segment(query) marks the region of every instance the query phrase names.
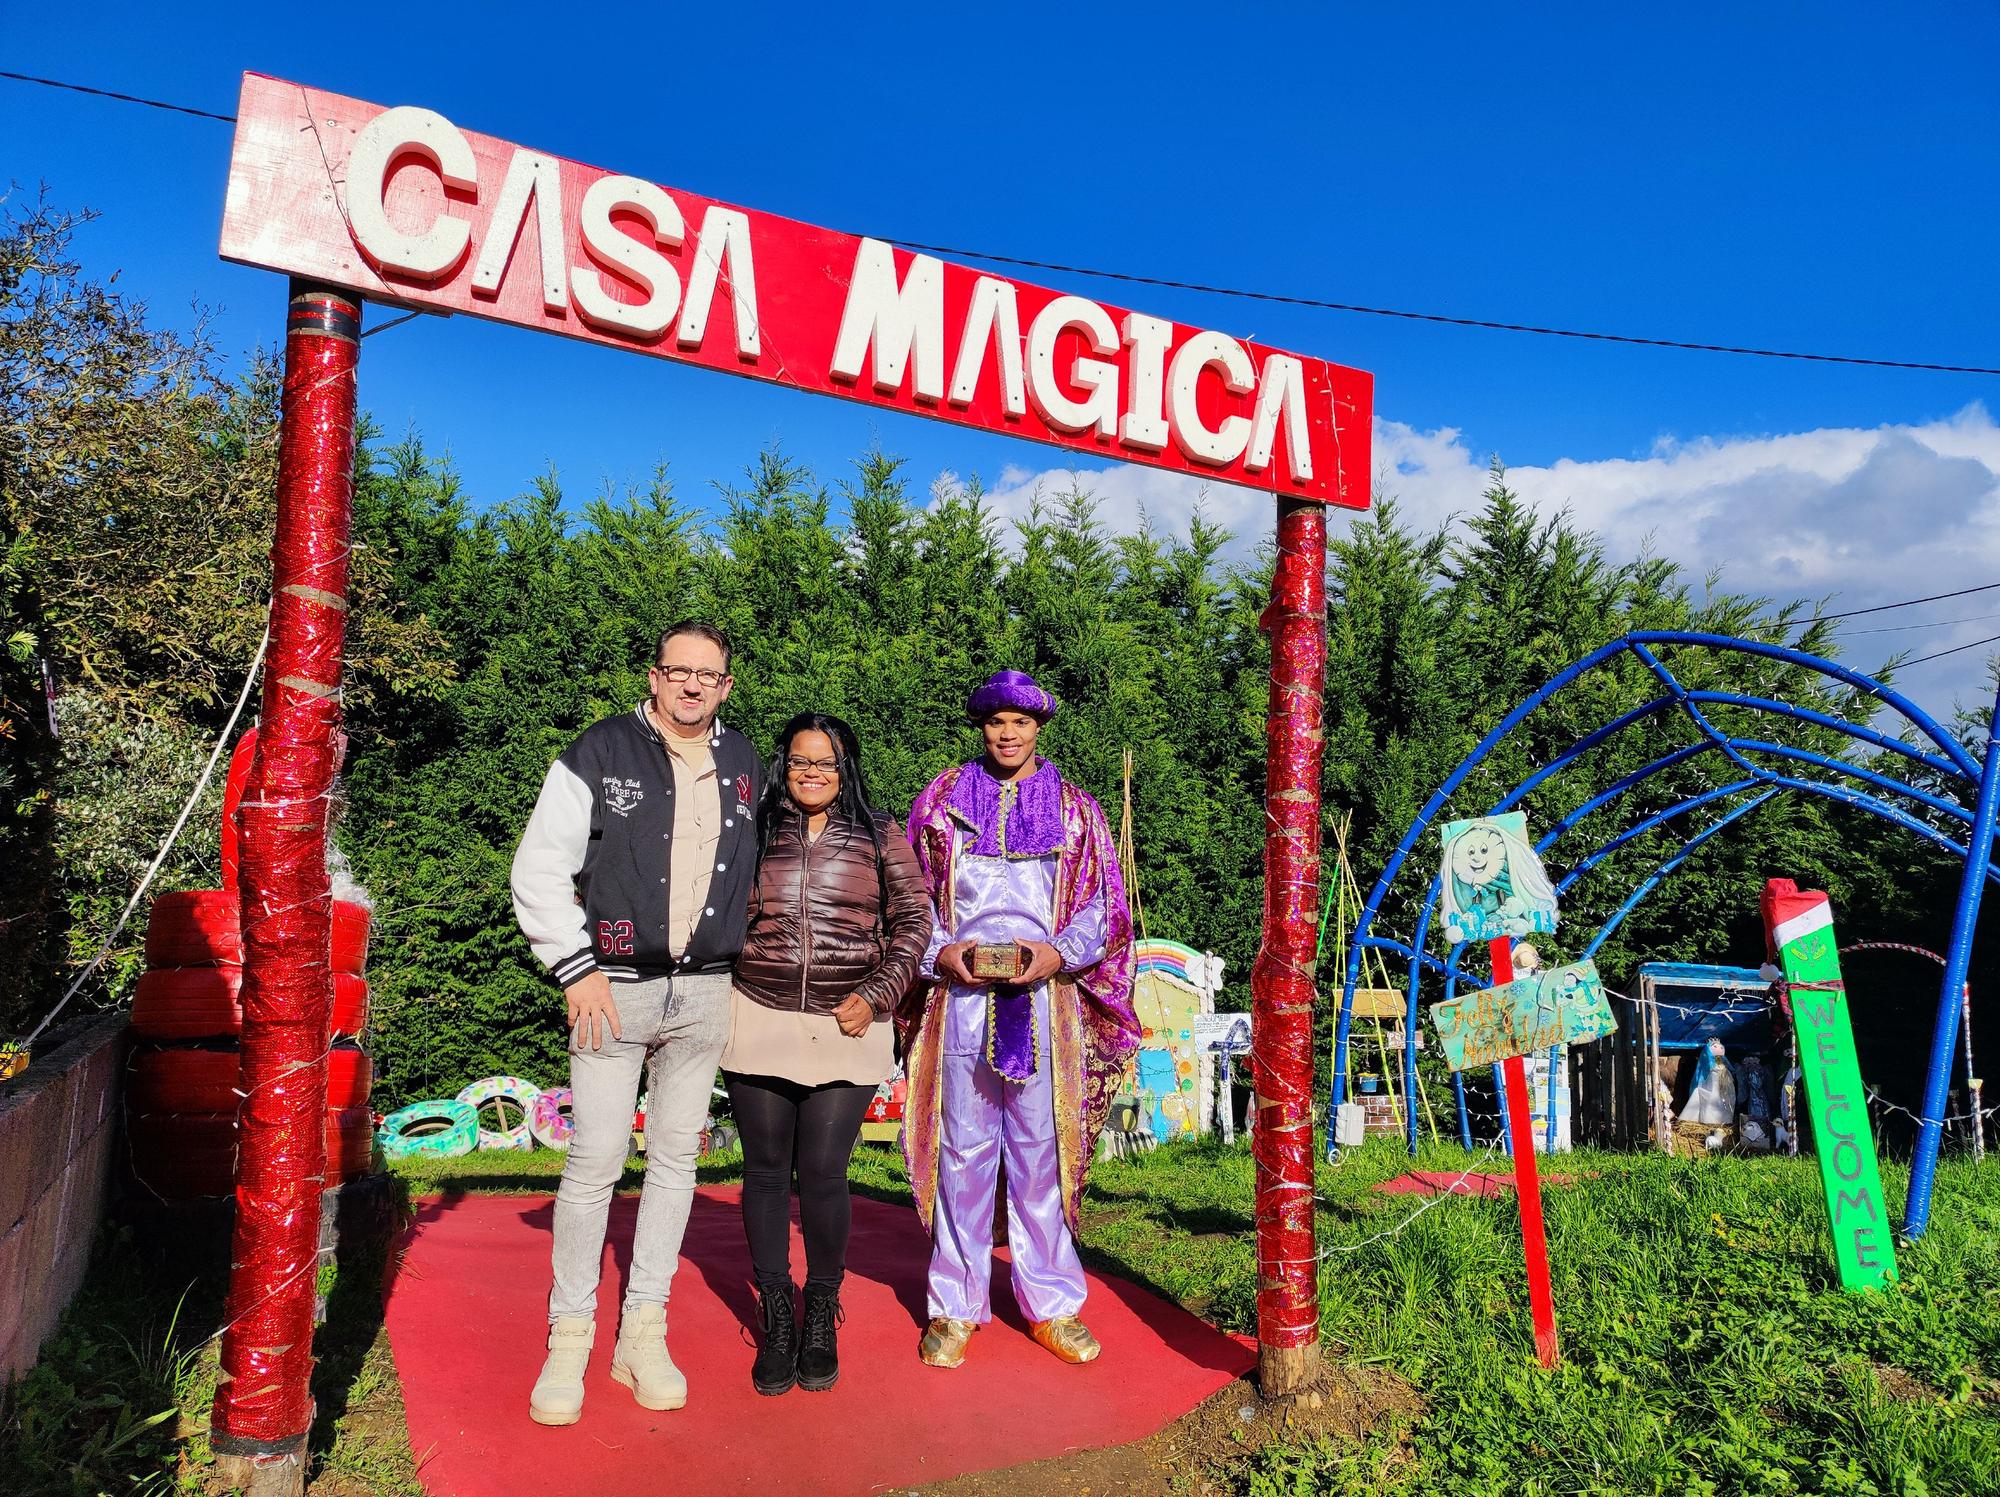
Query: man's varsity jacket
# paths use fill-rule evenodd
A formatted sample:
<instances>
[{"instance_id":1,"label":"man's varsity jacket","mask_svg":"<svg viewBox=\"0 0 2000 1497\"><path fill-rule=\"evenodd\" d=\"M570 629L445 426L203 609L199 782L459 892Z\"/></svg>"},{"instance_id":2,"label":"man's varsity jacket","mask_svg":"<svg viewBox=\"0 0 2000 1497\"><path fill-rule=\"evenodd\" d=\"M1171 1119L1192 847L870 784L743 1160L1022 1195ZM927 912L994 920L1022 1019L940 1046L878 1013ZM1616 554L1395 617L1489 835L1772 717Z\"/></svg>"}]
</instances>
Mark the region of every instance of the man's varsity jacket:
<instances>
[{"instance_id":1,"label":"man's varsity jacket","mask_svg":"<svg viewBox=\"0 0 2000 1497\"><path fill-rule=\"evenodd\" d=\"M511 883L515 914L536 955L565 987L595 968L614 981L632 982L677 972L702 973L730 970L743 945L749 892L754 884L757 853L756 817L763 784L762 768L744 735L717 722L710 737L723 820L706 905L699 915L687 950L677 962L668 951L668 874L675 807L675 781L665 748L642 701L633 711L592 725L552 764L513 861Z\"/></svg>"}]
</instances>

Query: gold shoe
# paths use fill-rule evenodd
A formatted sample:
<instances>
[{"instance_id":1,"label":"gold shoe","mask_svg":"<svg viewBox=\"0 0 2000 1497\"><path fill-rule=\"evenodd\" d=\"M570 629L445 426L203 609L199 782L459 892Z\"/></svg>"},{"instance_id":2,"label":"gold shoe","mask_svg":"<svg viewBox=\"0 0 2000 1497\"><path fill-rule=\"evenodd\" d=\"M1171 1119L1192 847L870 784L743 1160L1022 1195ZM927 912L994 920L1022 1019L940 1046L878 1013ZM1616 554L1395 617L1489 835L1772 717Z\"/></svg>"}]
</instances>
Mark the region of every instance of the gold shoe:
<instances>
[{"instance_id":1,"label":"gold shoe","mask_svg":"<svg viewBox=\"0 0 2000 1497\"><path fill-rule=\"evenodd\" d=\"M1079 1365L1096 1359L1101 1354L1101 1346L1091 1332L1075 1316L1066 1316L1046 1321L1034 1322L1031 1327L1031 1336L1039 1344L1065 1362Z\"/></svg>"},{"instance_id":2,"label":"gold shoe","mask_svg":"<svg viewBox=\"0 0 2000 1497\"><path fill-rule=\"evenodd\" d=\"M930 1320L919 1347L920 1360L926 1365L943 1368L956 1368L962 1364L969 1339L979 1328L977 1323L941 1316Z\"/></svg>"}]
</instances>

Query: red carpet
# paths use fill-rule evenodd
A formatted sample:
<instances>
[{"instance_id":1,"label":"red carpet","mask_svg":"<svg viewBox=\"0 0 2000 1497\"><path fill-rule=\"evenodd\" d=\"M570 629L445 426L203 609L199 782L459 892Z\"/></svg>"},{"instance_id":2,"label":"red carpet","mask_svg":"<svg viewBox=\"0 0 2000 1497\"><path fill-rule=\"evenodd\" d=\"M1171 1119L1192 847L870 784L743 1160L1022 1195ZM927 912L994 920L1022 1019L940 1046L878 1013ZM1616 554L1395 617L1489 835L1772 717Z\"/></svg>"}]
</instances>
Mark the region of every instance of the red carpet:
<instances>
[{"instance_id":1,"label":"red carpet","mask_svg":"<svg viewBox=\"0 0 2000 1497\"><path fill-rule=\"evenodd\" d=\"M1492 1198L1500 1196L1516 1187L1512 1173L1470 1173L1461 1175L1448 1172L1410 1172L1373 1186L1374 1193L1436 1195L1448 1193ZM1539 1182L1547 1188L1569 1184L1572 1177L1565 1175L1542 1175Z\"/></svg>"},{"instance_id":2,"label":"red carpet","mask_svg":"<svg viewBox=\"0 0 2000 1497\"><path fill-rule=\"evenodd\" d=\"M387 1321L421 1478L436 1497L610 1497L636 1490L695 1497L728 1492L846 1497L1145 1438L1251 1367L1254 1350L1127 1282L1093 1273L1085 1318L1106 1349L1097 1363L1071 1368L1030 1342L1012 1298L1003 1251L995 1269L996 1320L974 1337L965 1366L947 1372L918 1363L928 1245L912 1209L855 1197L840 1381L832 1391L761 1398L749 1387L751 1299L736 1187L698 1190L669 1309L670 1349L691 1384L688 1407L665 1415L642 1410L607 1374L637 1201L629 1195L614 1201L583 1420L564 1429L541 1428L526 1417L527 1397L543 1356L551 1202L544 1197L472 1196L423 1202L388 1302ZM794 1265L804 1265L794 1226Z\"/></svg>"},{"instance_id":3,"label":"red carpet","mask_svg":"<svg viewBox=\"0 0 2000 1497\"><path fill-rule=\"evenodd\" d=\"M1445 1172L1410 1172L1375 1185L1375 1193L1436 1195L1446 1193L1496 1197L1515 1188L1512 1174L1473 1173L1462 1175Z\"/></svg>"}]
</instances>

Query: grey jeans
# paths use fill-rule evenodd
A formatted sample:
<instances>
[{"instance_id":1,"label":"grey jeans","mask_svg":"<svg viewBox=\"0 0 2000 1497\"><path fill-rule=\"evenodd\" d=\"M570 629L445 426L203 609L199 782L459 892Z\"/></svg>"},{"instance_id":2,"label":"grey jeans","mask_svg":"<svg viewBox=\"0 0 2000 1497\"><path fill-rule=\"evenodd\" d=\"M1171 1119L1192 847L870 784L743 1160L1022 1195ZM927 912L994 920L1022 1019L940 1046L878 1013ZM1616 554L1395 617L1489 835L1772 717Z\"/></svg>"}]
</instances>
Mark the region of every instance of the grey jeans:
<instances>
[{"instance_id":1,"label":"grey jeans","mask_svg":"<svg viewBox=\"0 0 2000 1497\"><path fill-rule=\"evenodd\" d=\"M570 1043L574 1130L554 1208L550 1318L594 1314L610 1201L625 1164L642 1070L648 1080L647 1161L623 1306L666 1302L691 1206L698 1138L707 1113L719 1058L729 1036L731 976L715 972L611 984L622 1037L605 1038L601 1050Z\"/></svg>"}]
</instances>

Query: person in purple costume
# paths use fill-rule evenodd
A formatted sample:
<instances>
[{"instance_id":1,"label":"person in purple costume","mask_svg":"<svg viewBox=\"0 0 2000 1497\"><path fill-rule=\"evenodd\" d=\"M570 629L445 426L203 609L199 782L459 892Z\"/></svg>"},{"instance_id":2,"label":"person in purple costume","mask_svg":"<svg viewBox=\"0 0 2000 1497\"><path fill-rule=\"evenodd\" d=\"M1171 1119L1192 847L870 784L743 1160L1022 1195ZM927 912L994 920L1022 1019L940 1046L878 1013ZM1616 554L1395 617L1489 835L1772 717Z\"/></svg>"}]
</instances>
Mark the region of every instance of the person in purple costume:
<instances>
[{"instance_id":1,"label":"person in purple costume","mask_svg":"<svg viewBox=\"0 0 2000 1497\"><path fill-rule=\"evenodd\" d=\"M1056 701L1026 673L1002 670L973 692L966 711L984 735L985 755L940 775L917 799L907 825L936 917L918 983L904 1009L908 1087L902 1140L918 1210L934 1241L928 1276L928 1322L918 1353L929 1366L958 1367L973 1333L991 1319L990 1284L997 1177L1004 1158L1013 1292L1037 1342L1066 1362L1097 1358L1101 1347L1079 1318L1087 1288L1074 1237L1088 1162L1140 1030L1130 1002L1134 960L1131 917L1112 834L1099 803L1034 753L1039 730L1056 712ZM1010 942L1026 948L1027 969L1005 984L973 977L970 958L975 945Z\"/></svg>"}]
</instances>

